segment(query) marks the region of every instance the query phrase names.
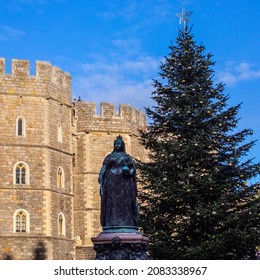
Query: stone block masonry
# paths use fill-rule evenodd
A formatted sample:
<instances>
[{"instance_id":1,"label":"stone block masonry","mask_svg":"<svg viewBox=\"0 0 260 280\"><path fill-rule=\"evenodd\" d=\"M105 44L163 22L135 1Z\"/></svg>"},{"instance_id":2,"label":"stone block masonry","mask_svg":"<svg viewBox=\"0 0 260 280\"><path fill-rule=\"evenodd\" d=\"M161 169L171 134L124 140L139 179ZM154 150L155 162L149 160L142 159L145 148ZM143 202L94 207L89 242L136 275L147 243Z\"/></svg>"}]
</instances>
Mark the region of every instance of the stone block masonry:
<instances>
[{"instance_id":1,"label":"stone block masonry","mask_svg":"<svg viewBox=\"0 0 260 280\"><path fill-rule=\"evenodd\" d=\"M146 156L143 148L139 142L139 129L146 129L146 119L144 113L128 105L120 105L118 113L113 104L103 102L100 106L100 114L97 114L96 103L80 101L72 102L71 83L71 75L45 61L36 61L36 75L30 75L30 62L26 60L13 59L11 63L11 74L6 73L6 61L2 58L0 64L0 151L2 176L0 178L0 259L8 258L17 259L32 259L43 255L47 259L79 259L94 258L94 253L91 238L99 233L101 228L99 219L100 209L99 187L97 179L104 157L113 150L113 142L117 135L122 135L126 145L126 150L132 157L146 161ZM16 184L16 166L20 162L26 166L26 183ZM17 223L16 214L23 210L26 216L26 232L16 232ZM22 119L23 131L21 136L18 132L18 119ZM58 173L58 169L62 168L62 178ZM63 221L59 220L61 216Z\"/></svg>"},{"instance_id":2,"label":"stone block masonry","mask_svg":"<svg viewBox=\"0 0 260 280\"><path fill-rule=\"evenodd\" d=\"M0 72L1 94L6 94L22 96L29 96L27 95L42 97L51 98L70 106L71 104L71 76L67 73L62 72L58 67L54 66L47 62L39 61L36 62L36 75L31 77L30 72L30 64L28 60L13 59L11 65L12 74L6 74L5 70L6 66L5 59L1 58L0 61Z\"/></svg>"},{"instance_id":3,"label":"stone block masonry","mask_svg":"<svg viewBox=\"0 0 260 280\"><path fill-rule=\"evenodd\" d=\"M11 74L7 74L5 70L5 60L0 58L0 156L2 160L0 164L3 176L0 177L0 196L2 200L0 206L1 225L0 230L0 259L7 255L13 259L35 259L34 251L41 242L45 247L45 259L75 259L75 250L73 212L73 190L71 124L71 76L46 62L36 62L36 75L30 76L29 61L13 59L11 67ZM64 184L58 188L58 167L63 169L63 175ZM59 221L59 216L62 212L64 218L65 230L61 232ZM24 170L17 174L18 165L24 165ZM18 120L21 120L21 131L18 133ZM21 180L17 183L17 175Z\"/></svg>"}]
</instances>

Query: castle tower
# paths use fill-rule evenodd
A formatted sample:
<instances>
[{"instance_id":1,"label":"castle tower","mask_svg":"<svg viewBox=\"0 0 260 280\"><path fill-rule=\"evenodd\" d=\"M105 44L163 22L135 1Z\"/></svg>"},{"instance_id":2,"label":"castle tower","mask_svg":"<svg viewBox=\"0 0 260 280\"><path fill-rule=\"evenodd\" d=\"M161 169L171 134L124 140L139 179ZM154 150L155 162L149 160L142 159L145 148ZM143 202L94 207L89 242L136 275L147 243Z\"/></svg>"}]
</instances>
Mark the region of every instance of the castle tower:
<instances>
[{"instance_id":1,"label":"castle tower","mask_svg":"<svg viewBox=\"0 0 260 280\"><path fill-rule=\"evenodd\" d=\"M24 259L46 258L51 259L75 259L75 252L73 206L72 162L73 158L71 128L71 76L46 62L36 62L36 76L30 76L29 61L23 60L12 60L12 74L5 74L5 60L1 58L0 63L0 155L1 159L0 194L0 247L3 258Z\"/></svg>"},{"instance_id":2,"label":"castle tower","mask_svg":"<svg viewBox=\"0 0 260 280\"><path fill-rule=\"evenodd\" d=\"M30 66L28 60L12 60L11 74L7 74L5 70L5 60L0 58L0 154L1 158L0 195L0 259L94 259L93 245L90 238L100 233L100 205L99 186L97 180L104 156L113 150L113 140L120 134L124 139L127 153L138 159L145 160L144 148L140 146L138 139L138 130L147 128L144 114L128 105L120 105L118 113L113 104L102 103L100 115L96 113L96 104L87 102L79 101L72 103L71 98L71 76L46 62L36 61L36 75L30 75Z\"/></svg>"},{"instance_id":3,"label":"castle tower","mask_svg":"<svg viewBox=\"0 0 260 280\"><path fill-rule=\"evenodd\" d=\"M135 109L128 105L120 105L118 113L113 104L105 103L101 103L100 114L97 115L96 104L82 101L76 101L73 108L75 119L75 129L73 135L73 153L75 154L73 171L74 177L74 213L76 245L76 259L93 259L95 256L91 237L97 236L101 232L100 217L100 200L98 179L98 175L105 156L113 150L114 139L120 134L123 138L126 146L126 152L136 159L145 160L146 156L143 147L139 144L138 129L146 129L146 119L144 113Z\"/></svg>"}]
</instances>

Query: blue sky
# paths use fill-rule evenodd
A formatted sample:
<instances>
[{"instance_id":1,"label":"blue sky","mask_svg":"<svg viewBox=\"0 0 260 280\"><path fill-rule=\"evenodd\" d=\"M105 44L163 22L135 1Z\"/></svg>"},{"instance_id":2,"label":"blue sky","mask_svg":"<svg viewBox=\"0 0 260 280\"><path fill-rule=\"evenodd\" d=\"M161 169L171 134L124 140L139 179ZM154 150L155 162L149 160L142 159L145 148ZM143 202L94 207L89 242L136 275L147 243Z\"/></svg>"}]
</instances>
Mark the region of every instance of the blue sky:
<instances>
[{"instance_id":1,"label":"blue sky","mask_svg":"<svg viewBox=\"0 0 260 280\"><path fill-rule=\"evenodd\" d=\"M179 26L179 20L174 14L181 12L183 6L188 11L192 11L191 22L197 43L202 43L206 48L206 52L212 53L215 63L215 81L226 83L225 93L230 95L230 106L243 102L242 108L239 113L240 121L239 128L252 128L255 132L251 139L260 139L260 119L259 115L260 93L260 58L259 54L260 46L260 1L256 0L128 0L90 0L86 1L76 0L0 0L0 57L6 58L7 64L7 72L10 72L10 62L12 58L29 59L31 63L31 73L34 74L35 60L48 61L52 64L71 74L73 79L73 97L79 97L87 101L99 102L103 101L115 103L117 107L120 103L129 104L139 109L153 104L150 95L152 88L152 79L158 78L159 66L164 56L168 54L168 47L171 41L175 42ZM250 152L250 156L260 161L260 141Z\"/></svg>"}]
</instances>

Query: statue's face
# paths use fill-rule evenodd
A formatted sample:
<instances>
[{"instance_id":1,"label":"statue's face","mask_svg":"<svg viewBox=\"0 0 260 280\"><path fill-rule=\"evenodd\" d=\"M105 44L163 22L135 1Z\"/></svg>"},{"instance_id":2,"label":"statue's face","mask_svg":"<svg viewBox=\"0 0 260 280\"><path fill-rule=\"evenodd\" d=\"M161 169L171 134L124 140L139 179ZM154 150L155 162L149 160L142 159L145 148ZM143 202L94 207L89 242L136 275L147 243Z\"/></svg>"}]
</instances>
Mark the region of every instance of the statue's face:
<instances>
[{"instance_id":1,"label":"statue's face","mask_svg":"<svg viewBox=\"0 0 260 280\"><path fill-rule=\"evenodd\" d=\"M122 147L122 141L121 140L117 140L114 142L114 146L115 150L120 151Z\"/></svg>"}]
</instances>

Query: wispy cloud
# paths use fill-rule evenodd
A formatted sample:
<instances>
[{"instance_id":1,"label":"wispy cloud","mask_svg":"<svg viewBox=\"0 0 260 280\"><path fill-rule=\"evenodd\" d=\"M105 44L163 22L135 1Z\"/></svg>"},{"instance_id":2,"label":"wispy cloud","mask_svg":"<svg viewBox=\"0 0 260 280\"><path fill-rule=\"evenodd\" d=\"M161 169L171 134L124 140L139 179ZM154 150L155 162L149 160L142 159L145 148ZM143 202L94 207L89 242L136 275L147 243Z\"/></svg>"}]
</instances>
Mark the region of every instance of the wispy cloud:
<instances>
[{"instance_id":1,"label":"wispy cloud","mask_svg":"<svg viewBox=\"0 0 260 280\"><path fill-rule=\"evenodd\" d=\"M247 62L243 62L238 64L234 62L230 61L231 62L227 62L225 66L225 70L221 71L217 73L217 78L218 82L222 82L227 85L232 86L238 83L238 82L251 80L256 79L260 79L260 69L256 69L253 64Z\"/></svg>"},{"instance_id":2,"label":"wispy cloud","mask_svg":"<svg viewBox=\"0 0 260 280\"><path fill-rule=\"evenodd\" d=\"M7 2L6 2L5 6L8 7L10 8L8 9L21 10L25 9L26 8L22 5L26 5L27 8L29 4L30 5L44 5L46 4L50 1L48 0L11 0Z\"/></svg>"},{"instance_id":3,"label":"wispy cloud","mask_svg":"<svg viewBox=\"0 0 260 280\"><path fill-rule=\"evenodd\" d=\"M98 103L103 102L110 102L117 105L127 103L139 109L141 109L151 103L150 95L152 88L152 80L157 72L159 63L157 59L148 56L144 56L134 60L126 60L115 63L107 62L86 63L81 65L80 68L81 74L74 76L73 81L74 88L73 90L75 97L81 96L81 98L87 101L94 101Z\"/></svg>"},{"instance_id":4,"label":"wispy cloud","mask_svg":"<svg viewBox=\"0 0 260 280\"><path fill-rule=\"evenodd\" d=\"M68 0L9 0L4 2L3 6L11 12L13 13L15 12L19 12L28 11L28 9L33 9L35 13L36 12L41 13L44 12L41 10L51 6L51 4L56 4L54 3L62 4L66 4Z\"/></svg>"},{"instance_id":5,"label":"wispy cloud","mask_svg":"<svg viewBox=\"0 0 260 280\"><path fill-rule=\"evenodd\" d=\"M18 29L8 26L1 26L0 29L0 41L9 40L16 40L25 34L26 33L22 30Z\"/></svg>"},{"instance_id":6,"label":"wispy cloud","mask_svg":"<svg viewBox=\"0 0 260 280\"><path fill-rule=\"evenodd\" d=\"M123 6L115 1L110 1L108 5L104 11L99 13L99 17L100 16L107 19L111 19L119 17L123 18L127 21L135 21L136 25L143 24L153 23L156 21L158 22L168 20L175 14L178 5L169 0L141 0L143 1L135 0L127 1L127 3ZM140 15L141 14L144 16L140 17Z\"/></svg>"},{"instance_id":7,"label":"wispy cloud","mask_svg":"<svg viewBox=\"0 0 260 280\"><path fill-rule=\"evenodd\" d=\"M116 104L122 104L127 103L139 109L152 105L151 95L152 87L152 79L158 78L158 74L160 59L149 56L141 56L136 59L125 58L121 60L113 61L95 60L99 62L87 63L79 65L77 70L78 74L73 75L73 87L74 98L80 96L83 100L100 103L101 102L110 102ZM242 81L248 81L254 79L260 79L260 70L255 70L252 64L245 62L237 64L233 62L228 62L226 66L225 70L217 73L217 82L222 82L227 85L232 86Z\"/></svg>"},{"instance_id":8,"label":"wispy cloud","mask_svg":"<svg viewBox=\"0 0 260 280\"><path fill-rule=\"evenodd\" d=\"M138 54L139 52L140 54L140 40L139 40L135 38L131 38L126 40L124 39L118 39L112 40L112 43L115 48L115 55L119 56L126 55L129 57L129 56Z\"/></svg>"}]
</instances>

